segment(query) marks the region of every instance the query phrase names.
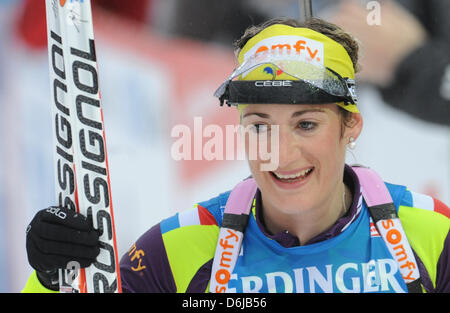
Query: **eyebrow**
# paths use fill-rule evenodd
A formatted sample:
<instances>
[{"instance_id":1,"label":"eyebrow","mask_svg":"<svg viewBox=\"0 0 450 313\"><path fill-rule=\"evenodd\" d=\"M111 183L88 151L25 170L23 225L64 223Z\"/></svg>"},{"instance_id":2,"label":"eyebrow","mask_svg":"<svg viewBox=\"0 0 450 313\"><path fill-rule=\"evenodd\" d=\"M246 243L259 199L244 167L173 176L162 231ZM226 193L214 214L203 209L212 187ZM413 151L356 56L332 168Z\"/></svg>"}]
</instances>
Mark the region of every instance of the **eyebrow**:
<instances>
[{"instance_id":1,"label":"eyebrow","mask_svg":"<svg viewBox=\"0 0 450 313\"><path fill-rule=\"evenodd\" d=\"M313 109L308 109L300 111L297 111L292 114L291 118L294 118L310 112L326 112L322 109L315 108ZM258 116L262 118L270 118L270 115L265 113L255 112L251 112L244 114L242 118L243 118L253 115L254 115Z\"/></svg>"},{"instance_id":2,"label":"eyebrow","mask_svg":"<svg viewBox=\"0 0 450 313\"><path fill-rule=\"evenodd\" d=\"M291 117L293 118L296 117L300 116L306 113L313 112L320 112L324 113L325 111L325 110L317 108L313 109L310 109L294 112Z\"/></svg>"}]
</instances>

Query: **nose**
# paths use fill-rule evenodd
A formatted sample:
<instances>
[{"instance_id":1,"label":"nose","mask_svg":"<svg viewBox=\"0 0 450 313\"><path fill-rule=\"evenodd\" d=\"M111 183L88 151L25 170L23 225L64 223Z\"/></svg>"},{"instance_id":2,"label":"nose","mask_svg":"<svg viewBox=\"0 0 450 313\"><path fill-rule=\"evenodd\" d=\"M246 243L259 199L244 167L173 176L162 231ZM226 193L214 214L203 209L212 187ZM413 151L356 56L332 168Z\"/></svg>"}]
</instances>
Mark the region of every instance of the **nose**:
<instances>
[{"instance_id":1,"label":"nose","mask_svg":"<svg viewBox=\"0 0 450 313\"><path fill-rule=\"evenodd\" d=\"M278 138L279 142L279 147L278 151L279 155L279 164L278 169L289 170L291 165L297 161L301 156L301 147L299 143L291 129L287 127L281 127L280 125Z\"/></svg>"}]
</instances>

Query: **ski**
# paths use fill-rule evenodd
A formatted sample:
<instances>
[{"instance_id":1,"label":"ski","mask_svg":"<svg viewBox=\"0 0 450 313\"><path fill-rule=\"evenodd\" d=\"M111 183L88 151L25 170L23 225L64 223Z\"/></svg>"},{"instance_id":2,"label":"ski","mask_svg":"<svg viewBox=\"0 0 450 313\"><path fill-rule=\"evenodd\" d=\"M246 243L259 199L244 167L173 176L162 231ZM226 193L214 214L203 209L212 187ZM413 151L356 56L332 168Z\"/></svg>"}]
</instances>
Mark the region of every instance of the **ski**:
<instances>
[{"instance_id":1,"label":"ski","mask_svg":"<svg viewBox=\"0 0 450 313\"><path fill-rule=\"evenodd\" d=\"M312 5L311 1L313 0L299 0L299 19L301 22L305 22L313 17Z\"/></svg>"},{"instance_id":2,"label":"ski","mask_svg":"<svg viewBox=\"0 0 450 313\"><path fill-rule=\"evenodd\" d=\"M113 211L103 115L98 78L97 58L95 49L91 5L90 0L46 0L47 32L51 98L51 107L54 135L55 190L57 204L75 210L91 219L94 227L100 232L100 253L95 262L88 268L80 269L76 262L70 262L65 270L59 270L60 292L81 292L110 293L121 292L121 287Z\"/></svg>"}]
</instances>

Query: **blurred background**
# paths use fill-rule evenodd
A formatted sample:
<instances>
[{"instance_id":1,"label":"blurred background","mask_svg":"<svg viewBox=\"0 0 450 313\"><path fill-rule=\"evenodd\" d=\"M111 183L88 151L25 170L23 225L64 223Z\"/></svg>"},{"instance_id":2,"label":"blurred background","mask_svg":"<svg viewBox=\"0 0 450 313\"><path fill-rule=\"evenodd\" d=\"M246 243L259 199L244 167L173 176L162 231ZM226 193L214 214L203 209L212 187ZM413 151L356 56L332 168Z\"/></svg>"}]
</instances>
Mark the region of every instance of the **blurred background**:
<instances>
[{"instance_id":1,"label":"blurred background","mask_svg":"<svg viewBox=\"0 0 450 313\"><path fill-rule=\"evenodd\" d=\"M235 109L220 107L212 94L236 66L231 42L240 37L248 26L260 23L271 17L299 17L298 0L116 0L92 0L96 44L110 169L112 194L119 253L123 255L140 235L162 219L231 188L249 174L246 161L173 161L170 152L175 139L171 137L172 126L179 124L193 125L193 116L201 116L204 124L238 124L238 115ZM436 197L450 205L450 23L448 18L450 0L410 0L360 1L313 0L314 15L336 22L355 35L361 43L361 70L358 76L359 107L364 119L364 128L355 150L348 154L348 163L359 163L375 168L387 182L407 185L410 189ZM52 128L44 0L0 0L0 292L20 292L32 270L27 261L25 246L25 228L37 211L55 203Z\"/></svg>"}]
</instances>

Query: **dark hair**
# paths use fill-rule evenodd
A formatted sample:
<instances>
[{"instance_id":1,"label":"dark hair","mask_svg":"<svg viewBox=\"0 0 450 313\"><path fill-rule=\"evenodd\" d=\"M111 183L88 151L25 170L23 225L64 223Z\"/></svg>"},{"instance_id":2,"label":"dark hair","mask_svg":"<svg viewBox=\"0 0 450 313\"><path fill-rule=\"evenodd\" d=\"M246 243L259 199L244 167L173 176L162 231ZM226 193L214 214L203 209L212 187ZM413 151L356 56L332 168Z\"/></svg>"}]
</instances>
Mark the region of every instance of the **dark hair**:
<instances>
[{"instance_id":1,"label":"dark hair","mask_svg":"<svg viewBox=\"0 0 450 313\"><path fill-rule=\"evenodd\" d=\"M272 25L277 24L287 25L292 27L307 28L315 31L327 36L342 45L347 52L353 64L355 73L359 72L360 66L358 62L359 56L359 43L354 37L337 25L318 18L312 18L304 22L289 18L274 18L256 26L251 26L245 30L244 34L240 38L234 42L236 56L250 39L266 28ZM343 124L341 131L341 135L343 134L344 126L350 127L352 113L340 107L339 108Z\"/></svg>"}]
</instances>

